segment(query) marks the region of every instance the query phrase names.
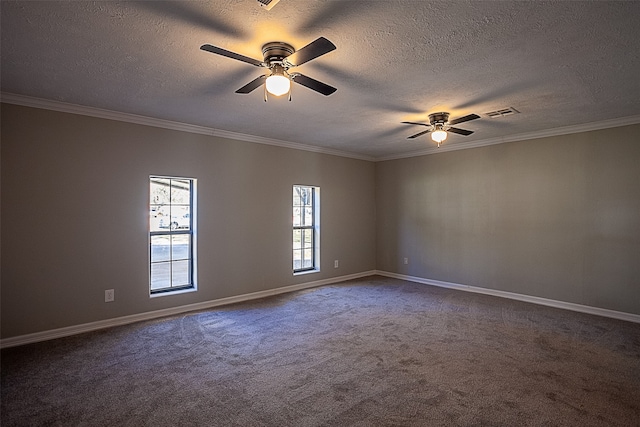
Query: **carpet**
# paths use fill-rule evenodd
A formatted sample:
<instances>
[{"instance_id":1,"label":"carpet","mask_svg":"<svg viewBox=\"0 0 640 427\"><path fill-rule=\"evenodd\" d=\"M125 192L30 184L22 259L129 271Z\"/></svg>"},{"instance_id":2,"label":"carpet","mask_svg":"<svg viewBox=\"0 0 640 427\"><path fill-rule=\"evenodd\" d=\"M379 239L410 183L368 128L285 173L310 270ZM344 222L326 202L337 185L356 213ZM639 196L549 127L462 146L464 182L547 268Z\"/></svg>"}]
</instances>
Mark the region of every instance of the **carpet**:
<instances>
[{"instance_id":1,"label":"carpet","mask_svg":"<svg viewBox=\"0 0 640 427\"><path fill-rule=\"evenodd\" d=\"M283 295L1 350L1 420L3 426L455 426L640 426L640 324L632 323L478 294L469 293L375 276Z\"/></svg>"}]
</instances>

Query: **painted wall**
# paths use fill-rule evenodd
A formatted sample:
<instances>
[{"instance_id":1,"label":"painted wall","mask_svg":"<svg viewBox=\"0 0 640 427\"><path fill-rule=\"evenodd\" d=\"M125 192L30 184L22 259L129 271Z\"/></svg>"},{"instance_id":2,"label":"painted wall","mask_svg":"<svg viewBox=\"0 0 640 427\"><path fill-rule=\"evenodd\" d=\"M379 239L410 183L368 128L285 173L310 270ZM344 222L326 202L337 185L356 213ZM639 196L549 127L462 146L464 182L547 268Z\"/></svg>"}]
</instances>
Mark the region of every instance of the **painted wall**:
<instances>
[{"instance_id":1,"label":"painted wall","mask_svg":"<svg viewBox=\"0 0 640 427\"><path fill-rule=\"evenodd\" d=\"M371 162L139 125L2 103L1 158L2 221L1 230L2 338L211 300L351 274L375 270L375 164ZM148 181L151 174L198 178L198 292L150 299L148 288ZM293 184L318 185L321 189L321 273L292 276L291 205ZM115 289L115 302L104 304L104 289ZM341 261L338 270L333 267L334 259Z\"/></svg>"},{"instance_id":2,"label":"painted wall","mask_svg":"<svg viewBox=\"0 0 640 427\"><path fill-rule=\"evenodd\" d=\"M533 140L376 163L377 246L377 269L389 272L552 299L636 314L640 314L640 124L611 129ZM409 265L403 263L405 257L409 258Z\"/></svg>"}]
</instances>

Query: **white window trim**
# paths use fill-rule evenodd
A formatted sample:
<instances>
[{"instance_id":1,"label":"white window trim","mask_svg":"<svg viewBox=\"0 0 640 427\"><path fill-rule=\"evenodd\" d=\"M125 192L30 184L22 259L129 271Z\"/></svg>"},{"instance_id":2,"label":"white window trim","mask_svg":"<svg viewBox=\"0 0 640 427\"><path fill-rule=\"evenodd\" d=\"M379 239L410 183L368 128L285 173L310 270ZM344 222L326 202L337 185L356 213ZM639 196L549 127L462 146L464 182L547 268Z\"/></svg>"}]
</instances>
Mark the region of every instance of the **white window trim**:
<instances>
[{"instance_id":1,"label":"white window trim","mask_svg":"<svg viewBox=\"0 0 640 427\"><path fill-rule=\"evenodd\" d=\"M315 185L295 184L292 187L313 187L315 192L314 209L314 268L300 271L293 271L293 276L297 276L309 274L319 273L320 271L320 197L320 187Z\"/></svg>"},{"instance_id":2,"label":"white window trim","mask_svg":"<svg viewBox=\"0 0 640 427\"><path fill-rule=\"evenodd\" d=\"M192 287L152 293L150 285L150 280L148 280L147 285L150 298L154 298L197 292L198 288L197 247L197 230L198 226L197 215L198 210L197 207L197 185L198 179L191 177L183 177L153 174L148 176L150 181L153 178L180 179L189 179L192 183L191 207L190 216L191 216L192 238L191 242L192 246ZM150 225L149 221L147 226L148 244L149 248L151 244L151 240ZM147 267L151 266L151 252L147 251L148 260ZM149 215L150 200L148 200L147 217L147 221L150 220Z\"/></svg>"}]
</instances>

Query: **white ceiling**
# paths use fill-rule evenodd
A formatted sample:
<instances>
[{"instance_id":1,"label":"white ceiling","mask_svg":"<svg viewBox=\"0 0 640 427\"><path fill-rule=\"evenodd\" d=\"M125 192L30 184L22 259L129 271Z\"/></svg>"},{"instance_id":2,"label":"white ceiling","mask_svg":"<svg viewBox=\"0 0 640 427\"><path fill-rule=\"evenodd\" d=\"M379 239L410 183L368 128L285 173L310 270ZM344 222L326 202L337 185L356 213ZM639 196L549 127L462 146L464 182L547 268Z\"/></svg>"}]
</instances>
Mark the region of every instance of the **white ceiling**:
<instances>
[{"instance_id":1,"label":"white ceiling","mask_svg":"<svg viewBox=\"0 0 640 427\"><path fill-rule=\"evenodd\" d=\"M505 139L546 130L640 116L640 2L582 1L525 2L521 1L334 1L282 0L269 12L255 0L105 2L71 1L1 1L1 92L186 123L236 133L303 144L377 159L409 155L434 146L428 135L410 141L407 137L424 129L400 123L404 121L426 121L429 112L448 111L453 119L473 112L483 117L457 126L476 132L470 136L450 135L444 146ZM328 98L299 85L293 86L292 102L275 97L264 103L261 89L244 96L233 92L265 70L198 49L206 43L262 60L261 45L271 41L284 41L299 49L322 35L333 42L338 49L295 69L339 89ZM495 119L488 118L484 113L509 107L517 108L521 114Z\"/></svg>"}]
</instances>

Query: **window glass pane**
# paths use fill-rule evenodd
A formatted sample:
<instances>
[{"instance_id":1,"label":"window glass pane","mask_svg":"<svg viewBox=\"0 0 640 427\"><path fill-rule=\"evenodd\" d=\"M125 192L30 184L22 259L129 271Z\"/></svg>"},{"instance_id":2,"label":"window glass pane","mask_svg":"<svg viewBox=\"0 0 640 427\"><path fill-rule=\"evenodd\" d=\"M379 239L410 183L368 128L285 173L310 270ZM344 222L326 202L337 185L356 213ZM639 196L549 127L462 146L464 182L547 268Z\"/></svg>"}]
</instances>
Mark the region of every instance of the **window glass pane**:
<instances>
[{"instance_id":1,"label":"window glass pane","mask_svg":"<svg viewBox=\"0 0 640 427\"><path fill-rule=\"evenodd\" d=\"M312 201L311 194L311 189L309 188L303 188L300 194L301 199L303 205L307 206L311 205Z\"/></svg>"},{"instance_id":2,"label":"window glass pane","mask_svg":"<svg viewBox=\"0 0 640 427\"><path fill-rule=\"evenodd\" d=\"M170 199L170 179L162 178L154 178L156 177L150 179L150 204L161 205L168 204Z\"/></svg>"},{"instance_id":3,"label":"window glass pane","mask_svg":"<svg viewBox=\"0 0 640 427\"><path fill-rule=\"evenodd\" d=\"M300 226L301 224L301 209L298 207L294 207L293 210L293 225L296 226Z\"/></svg>"},{"instance_id":4,"label":"window glass pane","mask_svg":"<svg viewBox=\"0 0 640 427\"><path fill-rule=\"evenodd\" d=\"M150 282L151 290L156 290L172 286L171 285L171 263L165 263L151 264L151 274Z\"/></svg>"},{"instance_id":5,"label":"window glass pane","mask_svg":"<svg viewBox=\"0 0 640 427\"><path fill-rule=\"evenodd\" d=\"M190 235L182 234L184 235L172 235L172 260L185 260L190 258Z\"/></svg>"},{"instance_id":6,"label":"window glass pane","mask_svg":"<svg viewBox=\"0 0 640 427\"><path fill-rule=\"evenodd\" d=\"M158 206L152 215L152 220L150 224L152 226L151 231L160 231L169 229L171 221L170 220L170 206Z\"/></svg>"},{"instance_id":7,"label":"window glass pane","mask_svg":"<svg viewBox=\"0 0 640 427\"><path fill-rule=\"evenodd\" d=\"M304 258L302 267L305 268L309 268L313 267L313 253L312 249L305 249L303 255Z\"/></svg>"},{"instance_id":8,"label":"window glass pane","mask_svg":"<svg viewBox=\"0 0 640 427\"><path fill-rule=\"evenodd\" d=\"M302 230L293 230L293 248L296 249L300 249L302 246Z\"/></svg>"},{"instance_id":9,"label":"window glass pane","mask_svg":"<svg viewBox=\"0 0 640 427\"><path fill-rule=\"evenodd\" d=\"M185 260L183 261L174 261L172 267L172 286L184 286L190 284L189 270L190 266L190 261Z\"/></svg>"},{"instance_id":10,"label":"window glass pane","mask_svg":"<svg viewBox=\"0 0 640 427\"><path fill-rule=\"evenodd\" d=\"M190 205L190 180L180 179L172 179L171 182L171 203L175 204Z\"/></svg>"},{"instance_id":11,"label":"window glass pane","mask_svg":"<svg viewBox=\"0 0 640 427\"><path fill-rule=\"evenodd\" d=\"M164 236L151 236L151 262L154 263L162 261L170 261L170 241L168 236L162 235Z\"/></svg>"},{"instance_id":12,"label":"window glass pane","mask_svg":"<svg viewBox=\"0 0 640 427\"><path fill-rule=\"evenodd\" d=\"M293 190L293 206L300 206L301 204L301 200L299 194L299 187L294 187Z\"/></svg>"},{"instance_id":13,"label":"window glass pane","mask_svg":"<svg viewBox=\"0 0 640 427\"><path fill-rule=\"evenodd\" d=\"M190 229L190 210L189 206L172 206L171 211L171 225L172 229L176 230L178 229L182 230L186 230Z\"/></svg>"},{"instance_id":14,"label":"window glass pane","mask_svg":"<svg viewBox=\"0 0 640 427\"><path fill-rule=\"evenodd\" d=\"M313 230L304 230L304 247L307 248L312 248L313 246Z\"/></svg>"},{"instance_id":15,"label":"window glass pane","mask_svg":"<svg viewBox=\"0 0 640 427\"><path fill-rule=\"evenodd\" d=\"M150 207L149 218L149 228L152 232L161 230L160 229L160 217L158 216L158 212L159 206L155 205L151 205Z\"/></svg>"},{"instance_id":16,"label":"window glass pane","mask_svg":"<svg viewBox=\"0 0 640 427\"><path fill-rule=\"evenodd\" d=\"M304 220L304 225L312 225L313 223L313 208L311 207L306 207L308 208L304 208L304 217L303 222Z\"/></svg>"},{"instance_id":17,"label":"window glass pane","mask_svg":"<svg viewBox=\"0 0 640 427\"><path fill-rule=\"evenodd\" d=\"M302 264L301 262L302 252L301 250L294 250L293 253L293 269L296 270L300 269Z\"/></svg>"}]
</instances>

